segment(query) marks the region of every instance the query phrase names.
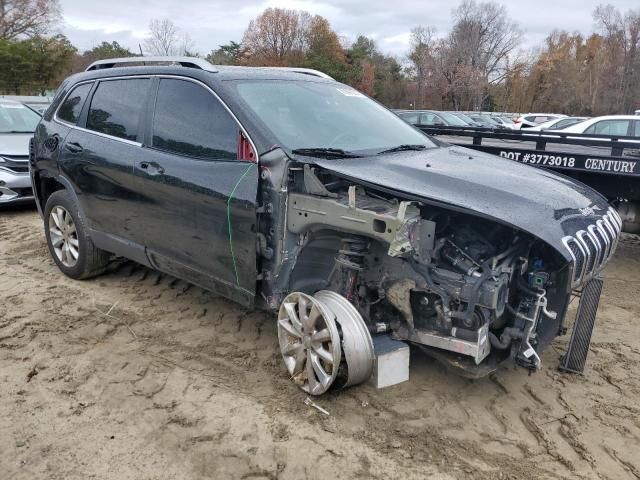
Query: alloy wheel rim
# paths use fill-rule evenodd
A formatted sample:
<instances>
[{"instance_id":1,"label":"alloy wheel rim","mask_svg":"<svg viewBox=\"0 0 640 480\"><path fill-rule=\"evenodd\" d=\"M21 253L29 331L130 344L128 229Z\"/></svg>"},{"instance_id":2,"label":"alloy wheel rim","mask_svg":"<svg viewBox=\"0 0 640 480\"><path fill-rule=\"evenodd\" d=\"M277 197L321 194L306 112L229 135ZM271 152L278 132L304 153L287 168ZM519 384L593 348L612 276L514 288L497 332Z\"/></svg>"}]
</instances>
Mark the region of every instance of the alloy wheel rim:
<instances>
[{"instance_id":1,"label":"alloy wheel rim","mask_svg":"<svg viewBox=\"0 0 640 480\"><path fill-rule=\"evenodd\" d=\"M340 336L332 313L317 300L311 296L298 292L293 292L286 297L280 308L278 319L278 335L281 352L288 371L293 381L297 384L306 392L313 395L319 395L327 391L336 379L341 358Z\"/></svg>"},{"instance_id":2,"label":"alloy wheel rim","mask_svg":"<svg viewBox=\"0 0 640 480\"><path fill-rule=\"evenodd\" d=\"M70 268L76 265L79 255L79 244L76 226L70 213L63 206L55 206L51 211L49 217L49 234L52 247L57 258L63 265Z\"/></svg>"}]
</instances>

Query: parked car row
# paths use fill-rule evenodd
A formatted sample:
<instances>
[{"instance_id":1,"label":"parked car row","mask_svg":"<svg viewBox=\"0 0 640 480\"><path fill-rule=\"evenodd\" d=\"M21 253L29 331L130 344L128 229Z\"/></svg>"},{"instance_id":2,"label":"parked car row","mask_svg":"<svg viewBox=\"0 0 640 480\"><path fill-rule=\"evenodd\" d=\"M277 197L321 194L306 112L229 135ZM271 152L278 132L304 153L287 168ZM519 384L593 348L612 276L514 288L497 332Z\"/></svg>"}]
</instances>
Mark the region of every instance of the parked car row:
<instances>
[{"instance_id":1,"label":"parked car row","mask_svg":"<svg viewBox=\"0 0 640 480\"><path fill-rule=\"evenodd\" d=\"M477 128L523 130L534 132L549 131L599 135L608 135L628 137L640 137L640 122L637 115L619 115L595 117L594 118L551 114L534 113L520 116L513 120L509 117L504 115L493 115L475 112L452 112L428 110L395 110L396 114L407 122L417 126L428 127L472 127Z\"/></svg>"},{"instance_id":2,"label":"parked car row","mask_svg":"<svg viewBox=\"0 0 640 480\"><path fill-rule=\"evenodd\" d=\"M437 126L472 127L498 129L507 129L514 128L511 118L496 115L492 116L473 112L443 111L425 110L395 110L395 113L409 123L422 126Z\"/></svg>"},{"instance_id":3,"label":"parked car row","mask_svg":"<svg viewBox=\"0 0 640 480\"><path fill-rule=\"evenodd\" d=\"M512 118L504 115L490 115L477 112L444 111L424 110L395 110L396 114L411 124L423 126L436 126L473 127L480 128L503 129L513 129L517 128Z\"/></svg>"}]
</instances>

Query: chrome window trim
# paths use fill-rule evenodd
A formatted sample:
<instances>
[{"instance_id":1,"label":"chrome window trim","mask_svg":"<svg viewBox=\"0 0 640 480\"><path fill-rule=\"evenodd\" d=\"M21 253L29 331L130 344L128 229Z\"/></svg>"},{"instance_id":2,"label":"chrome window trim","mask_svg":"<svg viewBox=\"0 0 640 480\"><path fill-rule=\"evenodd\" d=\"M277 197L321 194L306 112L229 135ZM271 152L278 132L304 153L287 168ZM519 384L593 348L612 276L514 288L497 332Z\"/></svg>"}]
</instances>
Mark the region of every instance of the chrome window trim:
<instances>
[{"instance_id":1,"label":"chrome window trim","mask_svg":"<svg viewBox=\"0 0 640 480\"><path fill-rule=\"evenodd\" d=\"M77 86L88 83L92 83L104 81L134 78L150 79L151 77L147 75L130 75L132 76L116 77L110 77L103 79L93 79L79 82L72 87L59 105L54 114L53 119L55 122L70 128L105 138L118 141L133 146L141 147L142 143L103 133L92 130L69 123L58 117L58 111L69 96Z\"/></svg>"},{"instance_id":2,"label":"chrome window trim","mask_svg":"<svg viewBox=\"0 0 640 480\"><path fill-rule=\"evenodd\" d=\"M56 109L53 116L53 120L59 123L69 127L77 127L77 125L69 122L65 120L58 117L58 113L62 106L66 101L71 93L78 87L81 85L91 83L95 83L96 79L92 80L88 80L79 82L73 85L72 87L66 94Z\"/></svg>"},{"instance_id":3,"label":"chrome window trim","mask_svg":"<svg viewBox=\"0 0 640 480\"><path fill-rule=\"evenodd\" d=\"M118 141L133 146L142 147L142 143L135 141L124 139L120 137L116 137L111 135L80 127L75 126L74 128L80 131L89 133L98 136L109 139Z\"/></svg>"}]
</instances>

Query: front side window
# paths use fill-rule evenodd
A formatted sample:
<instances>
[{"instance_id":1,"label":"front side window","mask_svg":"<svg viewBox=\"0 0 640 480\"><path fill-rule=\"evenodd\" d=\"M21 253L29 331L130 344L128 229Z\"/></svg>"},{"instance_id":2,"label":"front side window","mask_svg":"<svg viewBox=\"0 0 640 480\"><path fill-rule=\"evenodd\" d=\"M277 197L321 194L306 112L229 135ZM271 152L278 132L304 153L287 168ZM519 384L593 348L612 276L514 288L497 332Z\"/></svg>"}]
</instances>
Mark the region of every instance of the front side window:
<instances>
[{"instance_id":1,"label":"front side window","mask_svg":"<svg viewBox=\"0 0 640 480\"><path fill-rule=\"evenodd\" d=\"M220 101L202 86L186 80L162 79L159 86L153 120L152 146L158 149L200 159L233 160L237 158L237 147L239 127Z\"/></svg>"},{"instance_id":2,"label":"front side window","mask_svg":"<svg viewBox=\"0 0 640 480\"><path fill-rule=\"evenodd\" d=\"M447 112L440 112L438 115L443 119L444 119L447 125L452 126L467 126L467 124L462 120L456 116Z\"/></svg>"},{"instance_id":3,"label":"front side window","mask_svg":"<svg viewBox=\"0 0 640 480\"><path fill-rule=\"evenodd\" d=\"M435 147L428 137L388 110L351 87L333 82L324 82L280 80L237 80L229 81L248 110L258 117L265 129L270 130L279 143L290 150L308 148L331 148L360 153L377 153L386 149L408 144Z\"/></svg>"},{"instance_id":4,"label":"front side window","mask_svg":"<svg viewBox=\"0 0 640 480\"><path fill-rule=\"evenodd\" d=\"M87 84L82 84L74 88L60 107L57 114L57 118L74 125L78 122L82 108L89 93L92 87L92 83L85 83Z\"/></svg>"},{"instance_id":5,"label":"front side window","mask_svg":"<svg viewBox=\"0 0 640 480\"><path fill-rule=\"evenodd\" d=\"M628 131L629 124L629 120L604 120L594 124L585 131L585 133L600 135L607 135L626 136Z\"/></svg>"},{"instance_id":6,"label":"front side window","mask_svg":"<svg viewBox=\"0 0 640 480\"><path fill-rule=\"evenodd\" d=\"M91 130L127 140L135 141L137 137L140 118L150 81L149 79L124 79L104 81L100 82L91 101L87 121L87 128Z\"/></svg>"},{"instance_id":7,"label":"front side window","mask_svg":"<svg viewBox=\"0 0 640 480\"><path fill-rule=\"evenodd\" d=\"M8 103L0 102L0 134L5 133L33 133L41 117L31 109L19 103Z\"/></svg>"},{"instance_id":8,"label":"front side window","mask_svg":"<svg viewBox=\"0 0 640 480\"><path fill-rule=\"evenodd\" d=\"M432 113L425 113L427 114L422 114L420 117L420 125L428 125L432 126L439 122L439 123L443 123L436 117L436 115Z\"/></svg>"}]
</instances>

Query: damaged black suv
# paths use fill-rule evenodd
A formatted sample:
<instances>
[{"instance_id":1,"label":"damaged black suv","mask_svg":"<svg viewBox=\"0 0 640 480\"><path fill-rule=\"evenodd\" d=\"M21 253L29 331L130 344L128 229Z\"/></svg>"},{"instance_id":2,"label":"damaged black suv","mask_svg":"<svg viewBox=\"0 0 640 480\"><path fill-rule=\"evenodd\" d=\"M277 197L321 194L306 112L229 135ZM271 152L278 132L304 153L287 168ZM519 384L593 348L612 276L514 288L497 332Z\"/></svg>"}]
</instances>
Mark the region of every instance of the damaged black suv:
<instances>
[{"instance_id":1,"label":"damaged black suv","mask_svg":"<svg viewBox=\"0 0 640 480\"><path fill-rule=\"evenodd\" d=\"M614 253L621 227L620 218L603 197L586 186L552 173L432 140L368 97L315 71L303 69L215 67L197 58L164 58L102 60L64 81L36 131L31 150L32 181L52 258L66 275L81 280L101 273L112 256L123 256L225 296L245 306L276 311L280 349L290 377L307 392L319 395L331 387L357 384L371 376L374 359L372 336L383 333L419 346L432 355L471 376L486 375L507 359L532 370L540 368L540 353L563 329L570 296L598 275Z\"/></svg>"}]
</instances>

